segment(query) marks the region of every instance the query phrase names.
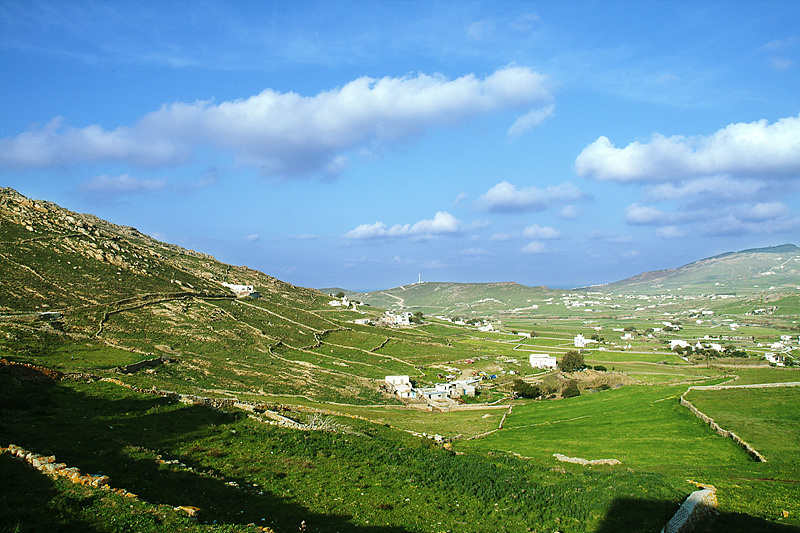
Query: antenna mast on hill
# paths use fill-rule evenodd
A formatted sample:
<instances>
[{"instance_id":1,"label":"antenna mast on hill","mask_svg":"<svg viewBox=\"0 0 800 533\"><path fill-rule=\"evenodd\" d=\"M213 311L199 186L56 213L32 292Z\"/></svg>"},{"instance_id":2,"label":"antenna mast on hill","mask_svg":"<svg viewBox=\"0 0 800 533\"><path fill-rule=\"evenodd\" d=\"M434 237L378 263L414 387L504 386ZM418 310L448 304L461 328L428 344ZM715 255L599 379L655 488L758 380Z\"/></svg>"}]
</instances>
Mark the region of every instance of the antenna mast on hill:
<instances>
[{"instance_id":1,"label":"antenna mast on hill","mask_svg":"<svg viewBox=\"0 0 800 533\"><path fill-rule=\"evenodd\" d=\"M421 283L421 274L418 274L418 283Z\"/></svg>"}]
</instances>

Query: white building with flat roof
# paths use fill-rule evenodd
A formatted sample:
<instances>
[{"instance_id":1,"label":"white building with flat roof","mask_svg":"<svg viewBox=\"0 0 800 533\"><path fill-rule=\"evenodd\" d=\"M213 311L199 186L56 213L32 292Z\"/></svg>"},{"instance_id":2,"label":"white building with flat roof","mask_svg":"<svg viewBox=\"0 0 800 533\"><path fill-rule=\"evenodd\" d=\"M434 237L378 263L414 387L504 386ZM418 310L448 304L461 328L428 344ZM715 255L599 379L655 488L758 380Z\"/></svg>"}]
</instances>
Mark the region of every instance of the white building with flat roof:
<instances>
[{"instance_id":1,"label":"white building with flat roof","mask_svg":"<svg viewBox=\"0 0 800 533\"><path fill-rule=\"evenodd\" d=\"M548 354L530 354L529 358L531 366L534 368L553 369L557 368L557 360L555 357Z\"/></svg>"}]
</instances>

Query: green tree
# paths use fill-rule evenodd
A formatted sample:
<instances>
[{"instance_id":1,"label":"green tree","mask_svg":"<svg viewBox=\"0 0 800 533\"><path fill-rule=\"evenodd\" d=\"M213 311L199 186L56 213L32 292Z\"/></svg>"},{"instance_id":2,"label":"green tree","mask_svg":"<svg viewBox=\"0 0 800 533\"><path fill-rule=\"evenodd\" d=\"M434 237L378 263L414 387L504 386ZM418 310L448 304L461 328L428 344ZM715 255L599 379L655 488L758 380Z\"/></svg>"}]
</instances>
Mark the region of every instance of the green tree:
<instances>
[{"instance_id":1,"label":"green tree","mask_svg":"<svg viewBox=\"0 0 800 533\"><path fill-rule=\"evenodd\" d=\"M345 295L346 294L342 291L340 291L334 295L336 296L334 297L339 298L343 298Z\"/></svg>"},{"instance_id":2,"label":"green tree","mask_svg":"<svg viewBox=\"0 0 800 533\"><path fill-rule=\"evenodd\" d=\"M534 385L527 383L520 379L515 379L512 390L517 397L526 398L537 398L541 397L543 393L541 389L538 385Z\"/></svg>"},{"instance_id":3,"label":"green tree","mask_svg":"<svg viewBox=\"0 0 800 533\"><path fill-rule=\"evenodd\" d=\"M582 369L584 365L584 356L579 352L575 350L571 350L564 354L559 364L560 369L564 372L573 372Z\"/></svg>"}]
</instances>

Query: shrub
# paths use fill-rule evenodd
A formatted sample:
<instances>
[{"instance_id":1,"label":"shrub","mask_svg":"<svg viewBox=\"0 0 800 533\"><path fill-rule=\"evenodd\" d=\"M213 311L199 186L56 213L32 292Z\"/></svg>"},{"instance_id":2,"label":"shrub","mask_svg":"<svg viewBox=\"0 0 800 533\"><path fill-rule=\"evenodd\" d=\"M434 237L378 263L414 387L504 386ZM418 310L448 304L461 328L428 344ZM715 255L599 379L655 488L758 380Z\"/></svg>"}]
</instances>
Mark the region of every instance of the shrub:
<instances>
[{"instance_id":1,"label":"shrub","mask_svg":"<svg viewBox=\"0 0 800 533\"><path fill-rule=\"evenodd\" d=\"M573 372L581 369L584 365L584 357L579 351L572 350L565 353L559 364L562 371L567 372Z\"/></svg>"},{"instance_id":2,"label":"shrub","mask_svg":"<svg viewBox=\"0 0 800 533\"><path fill-rule=\"evenodd\" d=\"M577 380L570 380L567 385L562 392L562 398L568 398L575 397L580 395L580 390L578 389Z\"/></svg>"},{"instance_id":3,"label":"shrub","mask_svg":"<svg viewBox=\"0 0 800 533\"><path fill-rule=\"evenodd\" d=\"M542 396L542 391L538 385L533 385L525 382L519 379L514 380L514 384L512 389L515 394L519 397L524 398L537 398Z\"/></svg>"},{"instance_id":4,"label":"shrub","mask_svg":"<svg viewBox=\"0 0 800 533\"><path fill-rule=\"evenodd\" d=\"M595 371L607 372L607 368L605 366L601 365L597 365L593 367Z\"/></svg>"}]
</instances>

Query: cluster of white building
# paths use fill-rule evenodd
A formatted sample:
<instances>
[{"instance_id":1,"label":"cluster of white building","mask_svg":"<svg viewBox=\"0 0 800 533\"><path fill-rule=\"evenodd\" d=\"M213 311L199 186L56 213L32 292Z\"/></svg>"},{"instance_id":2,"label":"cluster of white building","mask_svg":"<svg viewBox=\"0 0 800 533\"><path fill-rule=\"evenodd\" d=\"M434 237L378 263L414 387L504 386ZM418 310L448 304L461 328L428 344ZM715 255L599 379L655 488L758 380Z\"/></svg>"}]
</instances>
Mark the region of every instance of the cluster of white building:
<instances>
[{"instance_id":1,"label":"cluster of white building","mask_svg":"<svg viewBox=\"0 0 800 533\"><path fill-rule=\"evenodd\" d=\"M347 296L344 296L340 299L335 299L328 302L329 306L334 307L343 307L346 309L358 310L357 307L357 302L348 300Z\"/></svg>"},{"instance_id":2,"label":"cluster of white building","mask_svg":"<svg viewBox=\"0 0 800 533\"><path fill-rule=\"evenodd\" d=\"M387 310L381 318L380 322L385 325L396 326L409 326L411 322L412 313L408 312L404 312L397 314Z\"/></svg>"},{"instance_id":3,"label":"cluster of white building","mask_svg":"<svg viewBox=\"0 0 800 533\"><path fill-rule=\"evenodd\" d=\"M385 382L389 391L397 395L401 398L424 398L430 400L441 400L449 398L455 398L463 396L475 396L477 388L480 378L470 378L452 381L445 383L439 383L431 388L414 388L411 383L408 375L397 375L395 376L385 376Z\"/></svg>"}]
</instances>

